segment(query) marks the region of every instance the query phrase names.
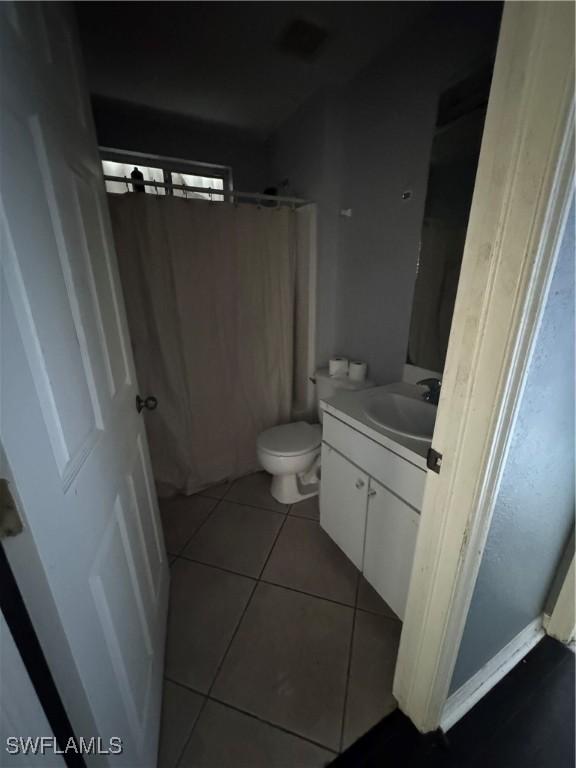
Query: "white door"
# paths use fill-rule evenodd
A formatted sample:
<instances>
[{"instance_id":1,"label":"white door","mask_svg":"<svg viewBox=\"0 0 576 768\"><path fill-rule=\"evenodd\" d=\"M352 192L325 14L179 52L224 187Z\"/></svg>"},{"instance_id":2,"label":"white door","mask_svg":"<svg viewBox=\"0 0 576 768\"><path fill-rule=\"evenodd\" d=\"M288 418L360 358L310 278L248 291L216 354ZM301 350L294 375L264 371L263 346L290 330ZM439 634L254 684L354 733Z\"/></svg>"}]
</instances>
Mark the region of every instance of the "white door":
<instances>
[{"instance_id":1,"label":"white door","mask_svg":"<svg viewBox=\"0 0 576 768\"><path fill-rule=\"evenodd\" d=\"M371 478L368 499L368 508L366 528L366 541L364 557L364 576L401 620L404 616L419 526L419 513L380 484Z\"/></svg>"},{"instance_id":2,"label":"white door","mask_svg":"<svg viewBox=\"0 0 576 768\"><path fill-rule=\"evenodd\" d=\"M168 570L151 473L143 419L135 410L136 382L90 109L77 50L71 5L63 3L0 3L0 145L1 347L2 351L1 424L2 441L25 519L25 533L6 541L6 550L77 736L121 737L124 753L97 763L142 768L156 765L167 598Z\"/></svg>"},{"instance_id":3,"label":"white door","mask_svg":"<svg viewBox=\"0 0 576 768\"><path fill-rule=\"evenodd\" d=\"M2 614L0 613L0 764L3 768L28 768L32 766L40 768L65 768L63 757L48 750L44 752L38 749L36 753L31 752L35 745L30 742L20 742L18 737L34 734L38 736L53 737L52 731L12 636ZM26 723L28 729L27 734L21 734L22 723Z\"/></svg>"},{"instance_id":4,"label":"white door","mask_svg":"<svg viewBox=\"0 0 576 768\"><path fill-rule=\"evenodd\" d=\"M344 552L358 569L362 568L368 485L369 477L361 470L324 442L322 446L321 471L320 517L321 526Z\"/></svg>"}]
</instances>

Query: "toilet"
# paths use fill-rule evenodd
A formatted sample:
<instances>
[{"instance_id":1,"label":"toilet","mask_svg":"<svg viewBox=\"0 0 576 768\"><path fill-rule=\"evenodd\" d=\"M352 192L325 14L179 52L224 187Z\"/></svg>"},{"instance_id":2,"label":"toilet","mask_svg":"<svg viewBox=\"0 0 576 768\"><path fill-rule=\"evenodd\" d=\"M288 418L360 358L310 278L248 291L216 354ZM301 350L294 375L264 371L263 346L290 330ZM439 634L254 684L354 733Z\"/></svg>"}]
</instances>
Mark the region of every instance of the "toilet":
<instances>
[{"instance_id":1,"label":"toilet","mask_svg":"<svg viewBox=\"0 0 576 768\"><path fill-rule=\"evenodd\" d=\"M292 504L317 495L319 491L319 478L322 431L321 424L312 424L302 421L298 421L266 429L257 439L257 453L260 464L272 477L271 495L282 504ZM330 376L327 369L320 369L315 373L316 399L320 421L322 423L322 413L319 406L320 400L325 400L332 396L339 390L362 390L375 385L367 380L360 382L354 381L345 376Z\"/></svg>"}]
</instances>

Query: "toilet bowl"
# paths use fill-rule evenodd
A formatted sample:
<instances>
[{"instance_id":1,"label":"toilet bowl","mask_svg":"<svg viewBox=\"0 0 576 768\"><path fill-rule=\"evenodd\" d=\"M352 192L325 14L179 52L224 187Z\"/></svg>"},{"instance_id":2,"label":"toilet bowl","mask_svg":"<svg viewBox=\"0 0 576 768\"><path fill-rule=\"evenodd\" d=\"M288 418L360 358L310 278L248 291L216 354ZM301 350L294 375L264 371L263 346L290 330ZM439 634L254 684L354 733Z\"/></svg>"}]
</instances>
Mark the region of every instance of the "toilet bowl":
<instances>
[{"instance_id":1,"label":"toilet bowl","mask_svg":"<svg viewBox=\"0 0 576 768\"><path fill-rule=\"evenodd\" d=\"M313 425L300 421L271 428L260 434L257 440L257 452L260 465L272 476L271 493L276 500L284 504L292 504L318 494L318 475L310 471L320 455L321 437L321 428L319 424Z\"/></svg>"},{"instance_id":2,"label":"toilet bowl","mask_svg":"<svg viewBox=\"0 0 576 768\"><path fill-rule=\"evenodd\" d=\"M299 421L270 428L261 433L257 440L257 453L260 464L272 477L270 493L279 502L285 504L293 504L319 494L320 457L322 433L321 424L310 424L303 421ZM319 407L319 402L332 396L338 389L359 390L375 386L371 381L356 382L346 376L340 377L330 376L327 370L321 369L315 373L316 389L316 398L320 420L322 422L322 413Z\"/></svg>"}]
</instances>

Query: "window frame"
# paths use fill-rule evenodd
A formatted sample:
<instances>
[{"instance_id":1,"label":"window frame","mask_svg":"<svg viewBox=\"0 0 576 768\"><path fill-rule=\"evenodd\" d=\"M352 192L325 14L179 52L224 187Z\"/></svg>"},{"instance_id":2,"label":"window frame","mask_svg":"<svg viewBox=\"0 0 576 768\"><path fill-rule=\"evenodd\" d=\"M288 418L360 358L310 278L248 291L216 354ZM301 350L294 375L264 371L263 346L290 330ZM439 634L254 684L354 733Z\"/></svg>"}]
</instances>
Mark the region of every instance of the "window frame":
<instances>
[{"instance_id":1,"label":"window frame","mask_svg":"<svg viewBox=\"0 0 576 768\"><path fill-rule=\"evenodd\" d=\"M172 172L222 179L223 185L222 193L230 192L234 190L233 183L232 168L228 166L146 153L100 146L99 149L101 161L109 161L127 164L135 166L142 165L161 169L164 173L165 190L167 195L172 195Z\"/></svg>"}]
</instances>

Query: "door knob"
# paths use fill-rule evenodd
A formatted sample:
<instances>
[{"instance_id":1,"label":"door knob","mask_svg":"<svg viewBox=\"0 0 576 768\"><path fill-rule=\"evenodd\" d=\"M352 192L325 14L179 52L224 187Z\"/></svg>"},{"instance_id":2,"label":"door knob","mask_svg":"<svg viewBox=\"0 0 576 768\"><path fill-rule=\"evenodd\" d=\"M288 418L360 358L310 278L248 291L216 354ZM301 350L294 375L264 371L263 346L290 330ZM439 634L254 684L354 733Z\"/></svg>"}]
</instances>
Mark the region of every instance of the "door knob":
<instances>
[{"instance_id":1,"label":"door knob","mask_svg":"<svg viewBox=\"0 0 576 768\"><path fill-rule=\"evenodd\" d=\"M365 483L362 479L358 479L355 484L357 489L360 489L364 487Z\"/></svg>"},{"instance_id":2,"label":"door knob","mask_svg":"<svg viewBox=\"0 0 576 768\"><path fill-rule=\"evenodd\" d=\"M377 493L375 489L370 489L368 493L368 497L374 497L376 494Z\"/></svg>"},{"instance_id":3,"label":"door knob","mask_svg":"<svg viewBox=\"0 0 576 768\"><path fill-rule=\"evenodd\" d=\"M148 410L155 410L157 406L158 402L156 397L150 396L143 398L138 394L136 397L136 408L139 414L145 407Z\"/></svg>"}]
</instances>

